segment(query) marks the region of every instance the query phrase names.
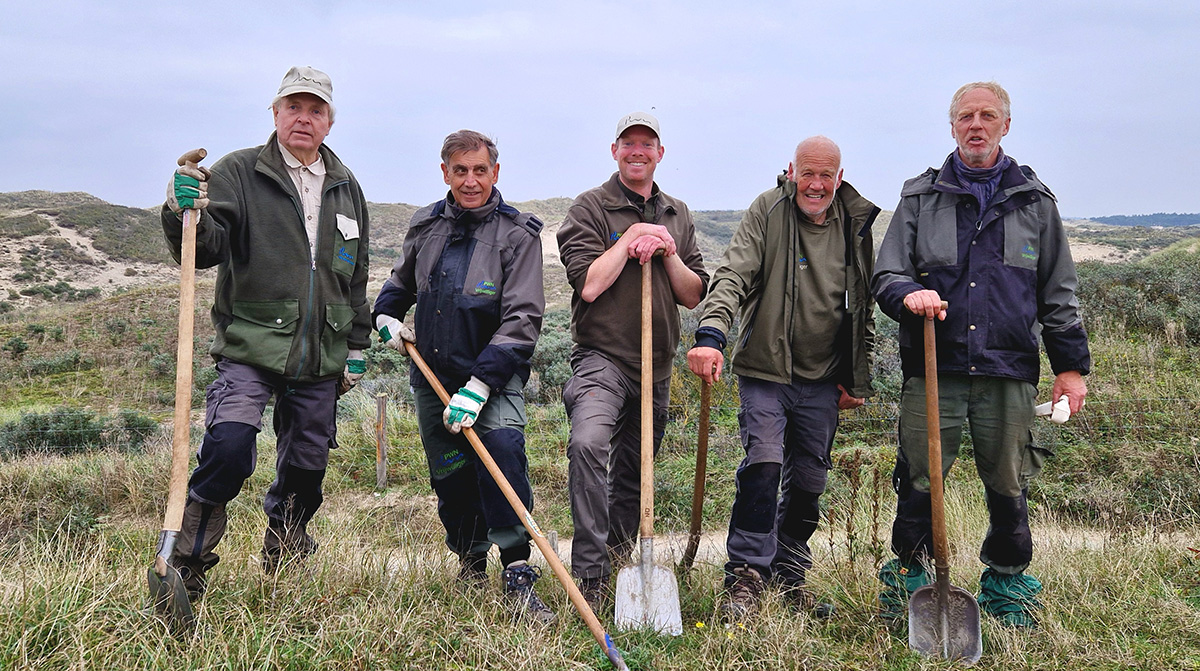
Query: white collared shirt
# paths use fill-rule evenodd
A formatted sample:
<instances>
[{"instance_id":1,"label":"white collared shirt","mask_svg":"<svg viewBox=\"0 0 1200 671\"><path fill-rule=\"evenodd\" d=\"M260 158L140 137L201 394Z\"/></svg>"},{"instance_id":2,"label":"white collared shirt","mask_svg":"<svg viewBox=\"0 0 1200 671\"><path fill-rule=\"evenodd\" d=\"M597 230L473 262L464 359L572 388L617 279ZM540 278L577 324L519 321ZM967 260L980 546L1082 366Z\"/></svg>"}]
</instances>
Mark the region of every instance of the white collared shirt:
<instances>
[{"instance_id":1,"label":"white collared shirt","mask_svg":"<svg viewBox=\"0 0 1200 671\"><path fill-rule=\"evenodd\" d=\"M300 195L306 233L309 241L310 253L310 261L315 264L318 223L319 221L323 187L326 171L323 159L319 154L317 160L306 167L277 140L287 171Z\"/></svg>"}]
</instances>

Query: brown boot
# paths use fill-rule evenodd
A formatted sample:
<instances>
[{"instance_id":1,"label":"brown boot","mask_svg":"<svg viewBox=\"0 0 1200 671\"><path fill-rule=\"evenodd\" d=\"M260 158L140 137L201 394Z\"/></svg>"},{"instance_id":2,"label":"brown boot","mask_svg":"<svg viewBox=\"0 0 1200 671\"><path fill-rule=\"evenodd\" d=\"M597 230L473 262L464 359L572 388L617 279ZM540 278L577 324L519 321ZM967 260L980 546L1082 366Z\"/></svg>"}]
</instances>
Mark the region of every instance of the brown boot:
<instances>
[{"instance_id":1,"label":"brown boot","mask_svg":"<svg viewBox=\"0 0 1200 671\"><path fill-rule=\"evenodd\" d=\"M754 618L758 613L760 607L761 595L765 587L765 583L757 570L747 567L733 568L734 581L726 588L726 594L720 606L720 610L723 617L727 622L743 622Z\"/></svg>"},{"instance_id":2,"label":"brown boot","mask_svg":"<svg viewBox=\"0 0 1200 671\"><path fill-rule=\"evenodd\" d=\"M207 587L206 572L218 563L220 558L214 551L226 530L226 506L222 504L213 505L201 503L189 497L186 502L182 523L169 564L179 572L190 599L196 601L202 597Z\"/></svg>"}]
</instances>

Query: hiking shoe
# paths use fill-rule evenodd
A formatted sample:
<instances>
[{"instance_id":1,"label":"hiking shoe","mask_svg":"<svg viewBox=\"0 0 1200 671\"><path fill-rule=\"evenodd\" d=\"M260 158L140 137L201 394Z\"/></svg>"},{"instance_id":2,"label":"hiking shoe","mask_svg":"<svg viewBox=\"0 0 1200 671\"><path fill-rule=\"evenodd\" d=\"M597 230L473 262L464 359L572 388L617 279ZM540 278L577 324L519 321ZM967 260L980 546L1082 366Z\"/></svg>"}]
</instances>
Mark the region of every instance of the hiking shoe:
<instances>
[{"instance_id":1,"label":"hiking shoe","mask_svg":"<svg viewBox=\"0 0 1200 671\"><path fill-rule=\"evenodd\" d=\"M753 619L759 611L762 593L765 587L765 583L757 570L746 567L739 567L732 570L733 580L727 585L725 597L720 606L720 611L724 619L729 622L737 622Z\"/></svg>"},{"instance_id":2,"label":"hiking shoe","mask_svg":"<svg viewBox=\"0 0 1200 671\"><path fill-rule=\"evenodd\" d=\"M781 597L793 608L799 611L809 613L813 618L825 620L831 617L835 611L835 606L831 603L819 602L815 594L803 583L784 586L781 592Z\"/></svg>"},{"instance_id":3,"label":"hiking shoe","mask_svg":"<svg viewBox=\"0 0 1200 671\"><path fill-rule=\"evenodd\" d=\"M555 618L555 614L538 596L534 590L534 584L541 576L540 568L530 565L525 560L519 560L510 564L503 570L504 592L505 600L511 605L517 618L527 618L540 624L550 624Z\"/></svg>"},{"instance_id":4,"label":"hiking shoe","mask_svg":"<svg viewBox=\"0 0 1200 671\"><path fill-rule=\"evenodd\" d=\"M894 632L902 632L906 625L909 598L914 591L933 582L921 562L904 562L899 559L893 559L881 567L878 576L884 587L879 596L880 616Z\"/></svg>"},{"instance_id":5,"label":"hiking shoe","mask_svg":"<svg viewBox=\"0 0 1200 671\"><path fill-rule=\"evenodd\" d=\"M487 554L464 553L459 556L460 568L458 574L458 580L472 587L485 587L487 583L487 575L486 571L487 561Z\"/></svg>"},{"instance_id":6,"label":"hiking shoe","mask_svg":"<svg viewBox=\"0 0 1200 671\"><path fill-rule=\"evenodd\" d=\"M601 577L599 578L586 578L581 580L579 584L579 588L582 595L591 610L598 616L608 599L609 585L608 577Z\"/></svg>"},{"instance_id":7,"label":"hiking shoe","mask_svg":"<svg viewBox=\"0 0 1200 671\"><path fill-rule=\"evenodd\" d=\"M1034 611L1041 609L1042 605L1036 597L1042 590L1042 584L1035 578L1022 573L1013 575L1000 573L989 567L983 571L980 580L980 592L978 599L981 611L995 617L1001 625L1018 629L1036 629L1039 625Z\"/></svg>"},{"instance_id":8,"label":"hiking shoe","mask_svg":"<svg viewBox=\"0 0 1200 671\"><path fill-rule=\"evenodd\" d=\"M278 520L271 519L264 535L262 558L263 571L268 575L273 575L284 561L294 558L303 559L315 553L320 545L307 533L305 524L286 524Z\"/></svg>"}]
</instances>

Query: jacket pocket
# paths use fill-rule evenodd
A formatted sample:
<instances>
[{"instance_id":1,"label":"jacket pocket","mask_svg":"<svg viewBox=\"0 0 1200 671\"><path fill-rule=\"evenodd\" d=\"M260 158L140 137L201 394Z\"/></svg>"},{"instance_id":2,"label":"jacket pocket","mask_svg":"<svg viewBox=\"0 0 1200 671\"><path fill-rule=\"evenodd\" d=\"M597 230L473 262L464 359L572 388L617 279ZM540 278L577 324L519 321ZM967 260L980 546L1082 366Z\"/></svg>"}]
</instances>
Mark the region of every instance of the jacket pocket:
<instances>
[{"instance_id":1,"label":"jacket pocket","mask_svg":"<svg viewBox=\"0 0 1200 671\"><path fill-rule=\"evenodd\" d=\"M225 330L225 347L221 354L234 360L252 364L276 373L284 373L299 320L299 301L294 299L274 301L234 301L232 306L233 320Z\"/></svg>"},{"instance_id":2,"label":"jacket pocket","mask_svg":"<svg viewBox=\"0 0 1200 671\"><path fill-rule=\"evenodd\" d=\"M325 305L325 321L321 336L321 359L318 374L321 378L342 372L345 367L348 350L347 340L356 314L350 304L330 303Z\"/></svg>"},{"instance_id":3,"label":"jacket pocket","mask_svg":"<svg viewBox=\"0 0 1200 671\"><path fill-rule=\"evenodd\" d=\"M359 239L345 239L340 230L335 236L335 247L332 259L332 268L336 273L348 277L352 277L357 263L357 255L359 243Z\"/></svg>"}]
</instances>

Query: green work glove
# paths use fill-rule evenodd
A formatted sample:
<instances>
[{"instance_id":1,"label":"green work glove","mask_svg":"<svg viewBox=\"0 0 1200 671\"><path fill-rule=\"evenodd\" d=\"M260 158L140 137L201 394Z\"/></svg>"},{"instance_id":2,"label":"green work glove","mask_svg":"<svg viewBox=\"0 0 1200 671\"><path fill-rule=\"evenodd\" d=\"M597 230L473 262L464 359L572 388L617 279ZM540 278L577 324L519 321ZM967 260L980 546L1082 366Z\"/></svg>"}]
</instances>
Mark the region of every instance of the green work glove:
<instances>
[{"instance_id":1,"label":"green work glove","mask_svg":"<svg viewBox=\"0 0 1200 671\"><path fill-rule=\"evenodd\" d=\"M205 209L209 203L207 196L208 180L210 176L208 169L201 166L193 167L184 166L177 169L168 185L167 194L167 204L174 213L181 214L184 209Z\"/></svg>"},{"instance_id":2,"label":"green work glove","mask_svg":"<svg viewBox=\"0 0 1200 671\"><path fill-rule=\"evenodd\" d=\"M338 392L339 396L353 389L361 379L366 371L366 363L363 357L361 350L350 350L348 356L342 379L339 381Z\"/></svg>"},{"instance_id":3,"label":"green work glove","mask_svg":"<svg viewBox=\"0 0 1200 671\"><path fill-rule=\"evenodd\" d=\"M473 426L490 394L490 388L478 378L473 376L451 399L443 414L443 422L448 431L456 434L460 432L462 428L469 428Z\"/></svg>"},{"instance_id":4,"label":"green work glove","mask_svg":"<svg viewBox=\"0 0 1200 671\"><path fill-rule=\"evenodd\" d=\"M404 323L394 317L381 313L376 319L376 327L381 341L387 346L397 350L402 354L408 355L403 343L407 342L416 345L416 337L414 331Z\"/></svg>"}]
</instances>

